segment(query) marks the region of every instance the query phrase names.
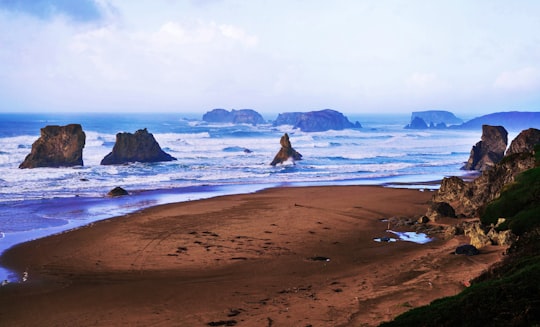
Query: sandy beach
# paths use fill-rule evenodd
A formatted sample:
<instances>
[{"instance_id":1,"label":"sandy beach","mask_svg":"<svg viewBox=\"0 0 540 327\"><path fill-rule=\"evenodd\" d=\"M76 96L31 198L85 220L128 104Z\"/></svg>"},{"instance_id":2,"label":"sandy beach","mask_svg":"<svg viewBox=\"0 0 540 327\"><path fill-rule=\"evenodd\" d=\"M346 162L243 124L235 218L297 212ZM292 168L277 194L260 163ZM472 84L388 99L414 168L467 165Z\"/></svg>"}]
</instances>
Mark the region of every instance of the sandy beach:
<instances>
[{"instance_id":1,"label":"sandy beach","mask_svg":"<svg viewBox=\"0 0 540 327\"><path fill-rule=\"evenodd\" d=\"M393 217L418 217L426 212L432 192L371 186L332 186L328 187L298 187L269 189L252 194L225 196L204 200L158 206L135 213L95 223L79 229L16 246L2 256L1 263L19 273L28 272L28 280L23 283L13 283L0 288L0 319L2 326L374 326L412 308L426 304L437 298L457 294L473 278L503 257L504 248L492 246L482 249L481 254L473 257L453 255L455 247L468 241L463 235L446 240L439 235L426 245L407 242L374 242L374 238L395 235L385 232L389 225L381 220Z\"/></svg>"}]
</instances>

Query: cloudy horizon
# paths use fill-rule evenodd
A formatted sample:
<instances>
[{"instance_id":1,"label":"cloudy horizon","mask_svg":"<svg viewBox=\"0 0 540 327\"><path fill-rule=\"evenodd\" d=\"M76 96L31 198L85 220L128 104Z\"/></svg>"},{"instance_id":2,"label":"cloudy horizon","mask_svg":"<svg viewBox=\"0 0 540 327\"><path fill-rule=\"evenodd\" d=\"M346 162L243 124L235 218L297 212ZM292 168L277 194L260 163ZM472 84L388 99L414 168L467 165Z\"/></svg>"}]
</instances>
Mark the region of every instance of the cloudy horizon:
<instances>
[{"instance_id":1,"label":"cloudy horizon","mask_svg":"<svg viewBox=\"0 0 540 327\"><path fill-rule=\"evenodd\" d=\"M532 1L411 1L339 0L332 3L325 1L158 0L154 1L100 0L34 0L0 0L0 112L67 112L203 112L216 108L234 109L250 108L266 113L316 110L331 108L350 114L399 113L434 109L469 115L511 110L540 111L540 93L540 2Z\"/></svg>"}]
</instances>

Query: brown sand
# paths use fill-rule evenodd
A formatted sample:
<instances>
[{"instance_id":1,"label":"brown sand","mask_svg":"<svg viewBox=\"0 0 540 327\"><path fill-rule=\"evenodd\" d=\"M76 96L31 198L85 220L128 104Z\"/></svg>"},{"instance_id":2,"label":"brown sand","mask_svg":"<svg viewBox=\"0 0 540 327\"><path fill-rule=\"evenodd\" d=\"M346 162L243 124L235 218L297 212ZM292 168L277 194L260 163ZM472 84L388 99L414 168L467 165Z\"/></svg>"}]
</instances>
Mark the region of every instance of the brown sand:
<instances>
[{"instance_id":1,"label":"brown sand","mask_svg":"<svg viewBox=\"0 0 540 327\"><path fill-rule=\"evenodd\" d=\"M467 242L466 238L438 239L423 245L408 242L376 243L372 238L392 235L385 232L387 225L379 220L395 216L416 216L425 213L432 192L359 186L328 187L278 188L247 195L226 196L206 200L160 206L125 216L95 223L87 227L17 246L3 255L2 262L20 272L28 269L29 281L0 288L0 321L2 326L207 326L211 325L262 326L374 326L414 307L426 304L437 298L455 294L464 288L464 282L476 276L491 264L501 259L504 248L490 247L473 257L450 255L457 245ZM329 261L309 260L314 257L328 257Z\"/></svg>"}]
</instances>

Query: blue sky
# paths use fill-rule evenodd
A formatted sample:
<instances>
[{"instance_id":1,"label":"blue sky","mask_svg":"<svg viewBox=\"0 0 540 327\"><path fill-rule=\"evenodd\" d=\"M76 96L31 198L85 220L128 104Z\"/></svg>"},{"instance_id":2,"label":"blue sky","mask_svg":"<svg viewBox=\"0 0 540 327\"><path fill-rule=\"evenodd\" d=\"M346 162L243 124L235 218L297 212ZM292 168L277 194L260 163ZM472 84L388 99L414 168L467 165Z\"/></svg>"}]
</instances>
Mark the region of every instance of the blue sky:
<instances>
[{"instance_id":1,"label":"blue sky","mask_svg":"<svg viewBox=\"0 0 540 327\"><path fill-rule=\"evenodd\" d=\"M262 112L304 111L333 108L349 114L404 113L421 110L442 109L465 115L513 110L540 111L540 1L458 0L337 0L332 2L320 0L140 0L0 0L0 112L76 111L85 112L204 112L213 108L252 108Z\"/></svg>"}]
</instances>

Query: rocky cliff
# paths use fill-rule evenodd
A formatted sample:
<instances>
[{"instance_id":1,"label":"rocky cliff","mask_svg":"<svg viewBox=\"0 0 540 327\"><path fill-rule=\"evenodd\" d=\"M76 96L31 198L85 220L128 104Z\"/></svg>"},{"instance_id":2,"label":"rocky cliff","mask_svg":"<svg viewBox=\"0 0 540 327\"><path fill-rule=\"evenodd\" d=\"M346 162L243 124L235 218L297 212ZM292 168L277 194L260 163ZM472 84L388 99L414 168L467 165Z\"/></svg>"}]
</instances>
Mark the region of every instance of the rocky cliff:
<instances>
[{"instance_id":1,"label":"rocky cliff","mask_svg":"<svg viewBox=\"0 0 540 327\"><path fill-rule=\"evenodd\" d=\"M534 145L538 144L538 140L531 140L528 144L522 143L520 147L520 152L508 154L498 163L494 165L488 170L484 170L481 175L471 182L466 182L457 177L452 177L444 178L438 191L433 198L433 202L445 202L450 204L454 209L457 215L469 217L477 217L488 202L499 197L504 187L513 182L518 174L535 167L535 156L533 152ZM532 132L528 131L523 131L514 140L522 140Z\"/></svg>"},{"instance_id":2,"label":"rocky cliff","mask_svg":"<svg viewBox=\"0 0 540 327\"><path fill-rule=\"evenodd\" d=\"M295 127L305 132L317 132L331 130L340 130L352 128L362 128L361 124L358 122L354 123L350 122L346 116L339 112L331 109L326 109L321 111L301 112L295 112L281 113L274 122L274 126L285 125L292 125L294 129Z\"/></svg>"},{"instance_id":3,"label":"rocky cliff","mask_svg":"<svg viewBox=\"0 0 540 327\"><path fill-rule=\"evenodd\" d=\"M248 124L255 125L260 124L264 124L265 121L261 114L251 109L245 109L237 110L233 109L230 111L223 109L213 109L203 115L202 119L207 122L216 123Z\"/></svg>"},{"instance_id":4,"label":"rocky cliff","mask_svg":"<svg viewBox=\"0 0 540 327\"><path fill-rule=\"evenodd\" d=\"M468 161L464 166L463 169L468 170L476 170L483 171L491 168L503 158L505 153L508 142L508 133L504 127L499 126L482 125L482 133L481 140L473 146Z\"/></svg>"},{"instance_id":5,"label":"rocky cliff","mask_svg":"<svg viewBox=\"0 0 540 327\"><path fill-rule=\"evenodd\" d=\"M534 128L530 128L521 132L511 143L507 150L506 155L508 155L525 152L533 152L535 145L540 143L540 130Z\"/></svg>"},{"instance_id":6,"label":"rocky cliff","mask_svg":"<svg viewBox=\"0 0 540 327\"><path fill-rule=\"evenodd\" d=\"M292 146L287 133L285 133L280 140L281 148L276 155L271 163L272 166L282 163L290 159L293 159L293 161L300 160L302 159L302 155L295 150Z\"/></svg>"},{"instance_id":7,"label":"rocky cliff","mask_svg":"<svg viewBox=\"0 0 540 327\"><path fill-rule=\"evenodd\" d=\"M72 124L64 126L59 126L53 125L47 126L41 129L41 137L33 143L31 152L20 165L19 168L56 167L83 166L83 161L82 154L85 143L85 135L80 124Z\"/></svg>"},{"instance_id":8,"label":"rocky cliff","mask_svg":"<svg viewBox=\"0 0 540 327\"><path fill-rule=\"evenodd\" d=\"M116 141L112 151L101 161L101 165L110 165L127 163L132 162L153 162L172 161L176 159L163 151L151 133L148 133L147 128L136 131L134 134L130 133L118 133L116 136Z\"/></svg>"}]
</instances>

